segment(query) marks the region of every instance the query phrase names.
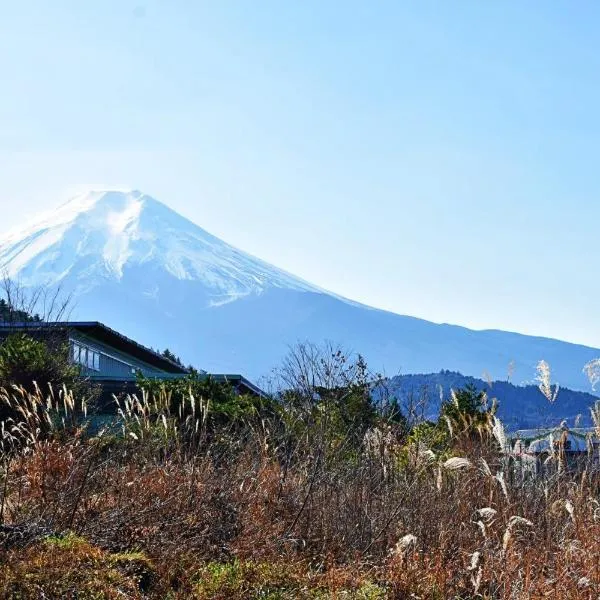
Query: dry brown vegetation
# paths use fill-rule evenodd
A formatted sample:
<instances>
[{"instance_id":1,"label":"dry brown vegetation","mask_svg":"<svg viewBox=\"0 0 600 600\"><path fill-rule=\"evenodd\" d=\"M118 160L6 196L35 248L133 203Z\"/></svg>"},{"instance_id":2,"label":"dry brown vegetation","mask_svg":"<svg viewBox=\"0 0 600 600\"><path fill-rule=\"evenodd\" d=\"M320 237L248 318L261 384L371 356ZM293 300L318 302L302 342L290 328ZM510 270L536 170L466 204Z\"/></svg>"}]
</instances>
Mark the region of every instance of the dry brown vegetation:
<instances>
[{"instance_id":1,"label":"dry brown vegetation","mask_svg":"<svg viewBox=\"0 0 600 600\"><path fill-rule=\"evenodd\" d=\"M3 460L0 475L0 595L11 598L410 598L597 598L600 594L600 478L590 469L573 474L561 467L560 447L553 459L557 466L541 479L517 477L498 422L490 412L475 421L466 414L446 419L445 430L414 427L410 433L382 419L357 435L356 427L341 428L334 412L286 409L286 415L267 411L210 429L210 399L189 397L176 411L168 396L131 398L121 405L118 422L92 434L69 417L82 408L63 391L50 396L11 389L3 397L22 417L2 424Z\"/></svg>"}]
</instances>

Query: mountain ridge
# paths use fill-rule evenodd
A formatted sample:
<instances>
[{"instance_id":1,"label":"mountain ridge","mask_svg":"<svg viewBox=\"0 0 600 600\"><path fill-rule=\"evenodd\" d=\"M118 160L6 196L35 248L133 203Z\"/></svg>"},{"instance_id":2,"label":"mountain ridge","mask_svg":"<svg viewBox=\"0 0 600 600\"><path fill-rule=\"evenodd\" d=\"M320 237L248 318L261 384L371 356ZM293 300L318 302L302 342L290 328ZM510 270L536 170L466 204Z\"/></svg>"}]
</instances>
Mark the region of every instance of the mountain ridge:
<instances>
[{"instance_id":1,"label":"mountain ridge","mask_svg":"<svg viewBox=\"0 0 600 600\"><path fill-rule=\"evenodd\" d=\"M481 391L485 391L489 401L497 400L497 414L510 431L539 427L558 427L564 420L570 427L583 426L593 426L590 410L599 399L592 393L561 388L554 402L550 403L536 384L516 385L508 380L485 381L478 378L447 370L443 370L437 373L418 373L395 376L385 382L389 392L396 397L405 411L410 404L421 403L420 409L425 418L435 421L438 416L442 400L447 401L451 398L451 390L457 390L470 385Z\"/></svg>"}]
</instances>

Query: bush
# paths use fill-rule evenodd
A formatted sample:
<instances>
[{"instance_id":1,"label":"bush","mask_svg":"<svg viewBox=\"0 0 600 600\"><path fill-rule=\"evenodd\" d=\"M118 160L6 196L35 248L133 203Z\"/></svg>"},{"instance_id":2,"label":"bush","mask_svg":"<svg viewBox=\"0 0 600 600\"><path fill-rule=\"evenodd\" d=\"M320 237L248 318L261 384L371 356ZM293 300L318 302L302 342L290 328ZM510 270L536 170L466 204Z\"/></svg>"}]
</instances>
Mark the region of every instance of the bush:
<instances>
[{"instance_id":1,"label":"bush","mask_svg":"<svg viewBox=\"0 0 600 600\"><path fill-rule=\"evenodd\" d=\"M169 415L178 415L183 421L191 412L192 406L189 398L194 398L198 406L203 405L207 407L208 427L212 429L249 419L255 418L270 407L271 403L269 399L237 394L231 385L225 382L219 382L209 375L202 375L195 372L186 377L171 380L149 379L138 373L138 387L155 401L159 398L165 399L162 408L167 411Z\"/></svg>"},{"instance_id":2,"label":"bush","mask_svg":"<svg viewBox=\"0 0 600 600\"><path fill-rule=\"evenodd\" d=\"M61 342L51 343L47 340L39 340L22 333L16 333L7 337L5 341L0 345L0 387L19 386L31 391L35 389L34 381L41 390L47 390L49 385L56 387L64 385L71 389L78 379L79 375L79 368L69 362L69 355L68 344Z\"/></svg>"},{"instance_id":3,"label":"bush","mask_svg":"<svg viewBox=\"0 0 600 600\"><path fill-rule=\"evenodd\" d=\"M36 415L42 428L46 429L49 424L42 419L43 404L50 403L60 412L58 405L62 405L63 413L70 404L71 417L77 417L74 412L75 406L91 405L98 391L79 377L79 367L70 363L67 343L36 339L24 334L11 334L0 346L0 421L11 420L17 424Z\"/></svg>"}]
</instances>

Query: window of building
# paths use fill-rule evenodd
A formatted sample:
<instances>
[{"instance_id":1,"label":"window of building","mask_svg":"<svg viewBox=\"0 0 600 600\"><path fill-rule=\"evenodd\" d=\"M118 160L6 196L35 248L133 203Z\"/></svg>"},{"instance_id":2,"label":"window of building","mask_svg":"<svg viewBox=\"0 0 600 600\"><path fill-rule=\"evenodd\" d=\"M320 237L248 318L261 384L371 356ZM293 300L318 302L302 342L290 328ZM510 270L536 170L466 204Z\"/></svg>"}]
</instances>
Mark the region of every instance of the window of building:
<instances>
[{"instance_id":1,"label":"window of building","mask_svg":"<svg viewBox=\"0 0 600 600\"><path fill-rule=\"evenodd\" d=\"M74 363L85 367L88 369L98 371L100 370L100 353L79 343L73 342L73 349L72 354Z\"/></svg>"}]
</instances>

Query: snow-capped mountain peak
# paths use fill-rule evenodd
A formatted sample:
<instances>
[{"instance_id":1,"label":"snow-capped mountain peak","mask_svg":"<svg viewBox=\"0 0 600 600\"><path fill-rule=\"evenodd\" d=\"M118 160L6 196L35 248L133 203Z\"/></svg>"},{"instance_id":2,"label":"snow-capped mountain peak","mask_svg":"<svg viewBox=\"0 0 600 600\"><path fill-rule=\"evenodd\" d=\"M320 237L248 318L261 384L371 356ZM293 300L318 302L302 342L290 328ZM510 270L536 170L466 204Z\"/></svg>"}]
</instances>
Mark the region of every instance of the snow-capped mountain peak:
<instances>
[{"instance_id":1,"label":"snow-capped mountain peak","mask_svg":"<svg viewBox=\"0 0 600 600\"><path fill-rule=\"evenodd\" d=\"M193 364L210 372L241 372L251 377L267 374L298 340L320 342L326 339L363 353L370 365L381 372L427 373L447 369L478 377L484 369L495 379L505 378L509 363L513 363L516 381L529 380L541 358L552 364L554 376L566 387L588 389L581 367L599 356L600 350L552 340L496 331L473 331L457 326L439 325L415 318L376 310L335 296L227 244L149 196L135 190L97 190L77 195L54 211L38 218L25 228L0 237L0 272L6 270L24 286L61 286L64 292L71 295L74 320L98 320L151 347L168 347ZM565 405L566 415L573 408Z\"/></svg>"},{"instance_id":2,"label":"snow-capped mountain peak","mask_svg":"<svg viewBox=\"0 0 600 600\"><path fill-rule=\"evenodd\" d=\"M0 268L7 269L10 276L17 277L25 285L52 285L67 282L76 292L90 289L109 280L120 281L127 270L142 271L146 269L149 281L155 280L157 272L179 280L197 281L203 285L207 305L220 305L251 294L258 294L269 288L286 288L302 291L321 291L316 287L241 251L220 240L153 198L137 190L93 190L75 196L51 213L42 216L26 227L0 238Z\"/></svg>"}]
</instances>

